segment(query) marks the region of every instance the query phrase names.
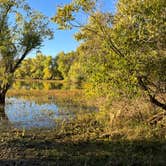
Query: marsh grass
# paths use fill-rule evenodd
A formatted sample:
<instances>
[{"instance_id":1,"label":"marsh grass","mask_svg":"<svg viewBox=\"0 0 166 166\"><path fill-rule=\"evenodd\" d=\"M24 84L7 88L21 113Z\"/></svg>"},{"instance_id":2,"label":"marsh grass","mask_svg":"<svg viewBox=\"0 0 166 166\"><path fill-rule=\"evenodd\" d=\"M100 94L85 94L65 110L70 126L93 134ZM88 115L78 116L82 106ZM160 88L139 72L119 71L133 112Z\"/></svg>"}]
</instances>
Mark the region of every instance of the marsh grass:
<instances>
[{"instance_id":1,"label":"marsh grass","mask_svg":"<svg viewBox=\"0 0 166 166\"><path fill-rule=\"evenodd\" d=\"M0 132L0 148L1 152L0 157L0 163L15 165L58 165L62 165L66 166L71 165L91 165L102 165L162 165L164 166L166 162L165 160L166 154L166 143L164 139L159 139L155 137L149 137L145 138L143 134L142 138L137 136L133 139L127 138L131 133L122 130L118 130L111 135L106 135L107 130L105 125L106 123L102 119L96 112L92 114L78 115L74 119L62 120L57 121L57 125L55 129L49 130L38 129L28 130L20 130L13 128L7 128ZM147 136L147 131L150 131L150 129L142 125L142 131L144 130ZM156 132L156 128L152 128L150 132ZM138 129L134 132L137 133ZM121 134L121 137L118 136Z\"/></svg>"},{"instance_id":2,"label":"marsh grass","mask_svg":"<svg viewBox=\"0 0 166 166\"><path fill-rule=\"evenodd\" d=\"M166 165L166 120L165 118L155 126L151 126L145 122L147 119L158 112L163 111L154 107L142 98L130 101L123 100L113 103L110 108L103 105L99 106L99 111L91 112L85 112L80 110L73 116L69 116L65 119L56 119L56 125L54 129L37 129L26 130L17 129L12 127L0 128L0 163L4 164L19 165L60 165L64 166L73 165L79 166L86 165L90 166L92 165L96 166L111 165L155 165ZM58 90L44 91L30 90L27 94L27 91L20 91L10 90L8 94L10 96L24 96L30 99L39 98L45 101L49 100L50 96L55 100L62 103L66 101L69 105L73 103L76 105L91 105L98 106L102 101L87 100L81 90Z\"/></svg>"},{"instance_id":3,"label":"marsh grass","mask_svg":"<svg viewBox=\"0 0 166 166\"><path fill-rule=\"evenodd\" d=\"M84 103L86 102L85 97L82 91L80 90L22 90L20 91L12 89L8 91L7 96L10 97L15 96L24 98L29 100L33 100L33 101L38 99L39 100L42 102L49 102L52 101L50 100L64 103L77 103L79 104Z\"/></svg>"}]
</instances>

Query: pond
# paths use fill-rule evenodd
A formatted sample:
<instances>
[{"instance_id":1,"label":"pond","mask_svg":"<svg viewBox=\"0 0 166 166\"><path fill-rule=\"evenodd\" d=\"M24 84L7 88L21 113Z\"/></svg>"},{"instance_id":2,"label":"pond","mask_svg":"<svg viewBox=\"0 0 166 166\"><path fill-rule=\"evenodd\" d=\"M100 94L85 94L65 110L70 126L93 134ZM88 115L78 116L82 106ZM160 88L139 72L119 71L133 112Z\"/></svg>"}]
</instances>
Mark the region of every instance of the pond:
<instances>
[{"instance_id":1,"label":"pond","mask_svg":"<svg viewBox=\"0 0 166 166\"><path fill-rule=\"evenodd\" d=\"M55 118L59 116L60 116L58 112L58 108L56 104L40 104L40 105L33 101L29 101L21 98L11 97L12 98L7 98L6 102L5 111L9 121L10 122L15 126L20 128L20 127L24 128L39 127L53 127L55 124Z\"/></svg>"},{"instance_id":2,"label":"pond","mask_svg":"<svg viewBox=\"0 0 166 166\"><path fill-rule=\"evenodd\" d=\"M36 91L40 94L39 95L34 97L32 93L31 96L26 97L26 95L31 91L26 89L25 93L25 97L21 92L22 92L22 88L26 88L22 81L22 83L23 87L18 88L17 91L18 94L21 93L21 95L11 95L13 96L8 95L6 99L5 112L6 118L10 125L11 125L17 128L24 128L28 129L35 128L51 128L55 126L56 124L56 120L61 119L67 119L72 117L73 118L76 113L83 112L85 113L91 111L98 110L94 107L87 106L85 105L81 105L70 102L66 102L66 100L62 100L60 103L57 97L56 99L55 96L50 93L50 95L44 96L42 94L42 90L46 92L48 91L46 90L41 88L41 85L37 81L37 85L33 84L34 87L40 86L41 90L34 90L32 91ZM13 91L12 90L16 91L14 86L14 88L9 91ZM59 93L61 93L61 89L58 89ZM66 94L67 92L69 90L66 90ZM27 85L26 87L28 87L28 82ZM49 92L51 91L50 89Z\"/></svg>"}]
</instances>

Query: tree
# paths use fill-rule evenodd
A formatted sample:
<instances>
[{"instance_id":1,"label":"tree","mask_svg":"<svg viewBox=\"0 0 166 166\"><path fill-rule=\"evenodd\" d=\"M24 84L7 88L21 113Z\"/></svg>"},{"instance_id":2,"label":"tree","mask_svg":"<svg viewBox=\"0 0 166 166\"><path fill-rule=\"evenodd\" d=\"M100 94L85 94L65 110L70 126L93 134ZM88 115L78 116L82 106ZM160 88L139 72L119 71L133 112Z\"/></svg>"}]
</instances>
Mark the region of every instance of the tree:
<instances>
[{"instance_id":1,"label":"tree","mask_svg":"<svg viewBox=\"0 0 166 166\"><path fill-rule=\"evenodd\" d=\"M75 0L63 7L59 7L57 11L57 15L52 19L59 24L59 28L62 29L76 27L80 27L81 33L77 37L78 39L83 41L82 46L84 45L86 49L84 49L85 54L87 54L87 47L89 50L89 56L91 53L92 60L91 67L95 62L97 65L97 69L92 67L88 69L91 70L89 77L92 78L95 88L100 89L102 85L106 87L106 81L109 82L107 90L108 92L113 91L121 96L128 95L126 96L132 97L141 92L145 93L149 98L152 103L166 110L166 106L164 98L166 87L165 66L166 62L165 45L166 38L165 37L165 5L164 0L154 0L150 1L146 0L145 1L139 0L138 1L132 0L119 0L117 4L117 11L114 15L97 11L95 6L96 2L95 0L80 1ZM90 22L86 25L81 24L74 15L80 12L88 13ZM93 47L95 42L97 42L99 46ZM92 51L97 49L96 56ZM107 63L102 63L106 57ZM101 93L105 91L102 90Z\"/></svg>"},{"instance_id":2,"label":"tree","mask_svg":"<svg viewBox=\"0 0 166 166\"><path fill-rule=\"evenodd\" d=\"M44 79L48 80L52 78L53 76L53 70L52 57L51 56L47 56L44 62L44 67L43 74L44 72L43 79Z\"/></svg>"},{"instance_id":3,"label":"tree","mask_svg":"<svg viewBox=\"0 0 166 166\"><path fill-rule=\"evenodd\" d=\"M23 0L11 0L3 1L1 0L0 3L0 65L1 63L0 70L0 104L3 105L5 104L5 97L6 93L12 84L13 76L15 72L21 64L25 57L33 50L40 47L42 43L45 38L52 38L53 35L51 30L48 26L49 22L47 18L43 15L37 11L33 11L27 3Z\"/></svg>"},{"instance_id":4,"label":"tree","mask_svg":"<svg viewBox=\"0 0 166 166\"><path fill-rule=\"evenodd\" d=\"M70 68L73 63L75 59L75 54L76 53L72 52L66 54L63 52L59 53L57 56L57 60L56 60L58 67L58 69L61 73L63 78L66 80L68 79L68 75Z\"/></svg>"},{"instance_id":5,"label":"tree","mask_svg":"<svg viewBox=\"0 0 166 166\"><path fill-rule=\"evenodd\" d=\"M82 64L78 61L75 61L71 66L69 71L68 76L69 81L76 84L81 85L81 83L85 82L85 74L83 70Z\"/></svg>"},{"instance_id":6,"label":"tree","mask_svg":"<svg viewBox=\"0 0 166 166\"><path fill-rule=\"evenodd\" d=\"M28 58L24 60L21 65L16 71L14 74L14 77L18 79L21 79L30 78L31 74L32 60L31 58Z\"/></svg>"},{"instance_id":7,"label":"tree","mask_svg":"<svg viewBox=\"0 0 166 166\"><path fill-rule=\"evenodd\" d=\"M61 73L58 69L58 63L57 65L58 56L56 56L56 57L51 60L53 60L52 63L53 77L53 79L58 80L62 80L63 78Z\"/></svg>"},{"instance_id":8,"label":"tree","mask_svg":"<svg viewBox=\"0 0 166 166\"><path fill-rule=\"evenodd\" d=\"M44 66L45 56L41 53L37 53L36 57L32 59L32 64L30 72L31 72L31 78L36 79L42 79L44 74L43 75Z\"/></svg>"},{"instance_id":9,"label":"tree","mask_svg":"<svg viewBox=\"0 0 166 166\"><path fill-rule=\"evenodd\" d=\"M120 50L125 54L128 64L128 66L132 66L129 71L133 73L133 77L135 78L137 83L142 90L146 93L152 103L166 110L166 106L164 98L165 94L166 86L166 54L165 50L166 50L165 44L166 40L166 36L165 35L166 31L164 27L165 21L165 11L166 5L164 0L155 0L147 1L149 0L143 1L139 0L137 1L129 0L131 1L119 0L118 5L117 12L114 18L114 23L113 27L114 35L114 40L118 45Z\"/></svg>"},{"instance_id":10,"label":"tree","mask_svg":"<svg viewBox=\"0 0 166 166\"><path fill-rule=\"evenodd\" d=\"M47 80L52 79L62 79L61 73L58 71L57 58L53 58L50 56L43 55L43 54L38 52L36 56L32 58L27 58L23 61L21 66L16 71L14 75L16 79L39 79L43 80L43 79Z\"/></svg>"}]
</instances>

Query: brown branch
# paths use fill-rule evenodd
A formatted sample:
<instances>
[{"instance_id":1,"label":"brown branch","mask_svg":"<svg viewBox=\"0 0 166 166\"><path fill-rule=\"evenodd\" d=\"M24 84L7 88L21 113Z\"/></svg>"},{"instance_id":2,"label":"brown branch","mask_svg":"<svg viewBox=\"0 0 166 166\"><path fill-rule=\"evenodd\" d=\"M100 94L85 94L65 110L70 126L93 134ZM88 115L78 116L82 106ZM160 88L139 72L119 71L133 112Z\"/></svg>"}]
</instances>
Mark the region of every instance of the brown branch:
<instances>
[{"instance_id":1,"label":"brown branch","mask_svg":"<svg viewBox=\"0 0 166 166\"><path fill-rule=\"evenodd\" d=\"M107 42L109 43L110 49L112 49L115 53L121 57L125 58L123 57L126 57L124 55L120 50L114 43L110 36L108 34L105 28L106 27L103 27L101 23L98 21L94 15L91 15L98 25L100 29L103 34L103 37L106 38Z\"/></svg>"},{"instance_id":2,"label":"brown branch","mask_svg":"<svg viewBox=\"0 0 166 166\"><path fill-rule=\"evenodd\" d=\"M26 49L22 56L21 57L17 62L13 68L12 67L11 73L14 73L15 71L19 66L26 56L30 51L30 49Z\"/></svg>"},{"instance_id":3,"label":"brown branch","mask_svg":"<svg viewBox=\"0 0 166 166\"><path fill-rule=\"evenodd\" d=\"M166 112L161 112L151 117L147 120L147 123L151 125L156 125L159 121L164 120L162 119L166 116Z\"/></svg>"},{"instance_id":4,"label":"brown branch","mask_svg":"<svg viewBox=\"0 0 166 166\"><path fill-rule=\"evenodd\" d=\"M140 77L137 77L139 85L143 88L143 90L147 92L148 96L149 96L150 102L156 105L165 110L166 110L166 104L164 103L162 103L155 98L155 96L151 95L151 92L150 94L149 89L145 84L142 78L143 77L138 76Z\"/></svg>"}]
</instances>

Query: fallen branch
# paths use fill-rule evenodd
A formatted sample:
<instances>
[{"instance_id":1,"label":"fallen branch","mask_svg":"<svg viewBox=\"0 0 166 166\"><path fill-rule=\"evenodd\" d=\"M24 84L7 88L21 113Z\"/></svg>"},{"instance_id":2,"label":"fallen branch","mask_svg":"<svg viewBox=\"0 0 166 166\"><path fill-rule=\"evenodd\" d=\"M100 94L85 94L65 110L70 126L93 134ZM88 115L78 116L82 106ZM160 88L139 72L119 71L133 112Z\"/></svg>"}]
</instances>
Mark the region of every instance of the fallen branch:
<instances>
[{"instance_id":1,"label":"fallen branch","mask_svg":"<svg viewBox=\"0 0 166 166\"><path fill-rule=\"evenodd\" d=\"M162 120L164 120L162 119L166 116L166 112L164 111L165 112L161 112L153 116L147 120L147 123L151 125L152 126L157 125L158 122Z\"/></svg>"}]
</instances>

